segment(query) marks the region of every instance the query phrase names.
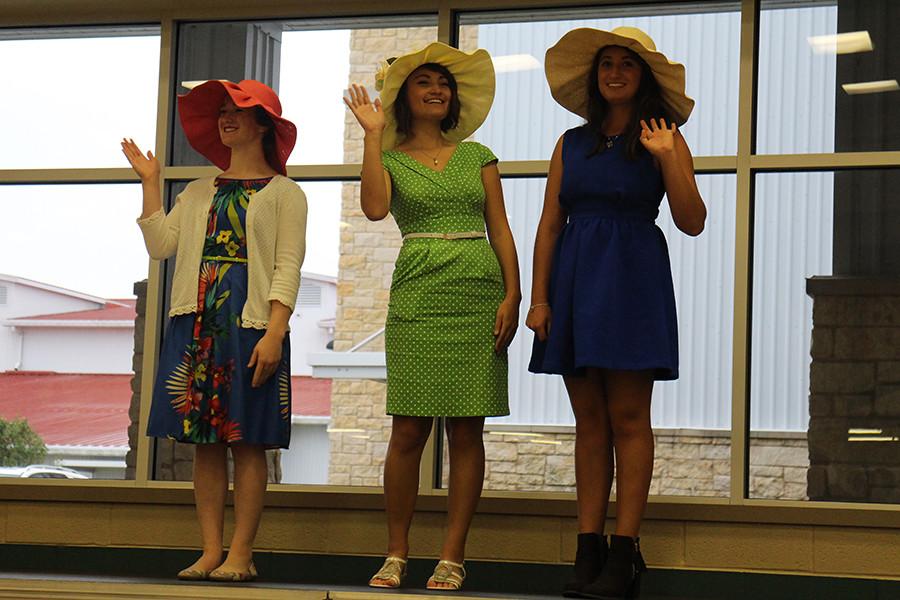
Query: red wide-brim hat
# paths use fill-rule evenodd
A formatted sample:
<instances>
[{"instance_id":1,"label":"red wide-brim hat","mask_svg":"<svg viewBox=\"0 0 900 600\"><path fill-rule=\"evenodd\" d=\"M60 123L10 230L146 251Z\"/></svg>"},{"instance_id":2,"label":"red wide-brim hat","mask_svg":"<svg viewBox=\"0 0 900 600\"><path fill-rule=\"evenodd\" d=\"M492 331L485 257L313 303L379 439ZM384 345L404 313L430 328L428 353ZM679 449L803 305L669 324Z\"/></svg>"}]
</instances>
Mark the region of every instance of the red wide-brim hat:
<instances>
[{"instance_id":1,"label":"red wide-brim hat","mask_svg":"<svg viewBox=\"0 0 900 600\"><path fill-rule=\"evenodd\" d=\"M271 118L275 126L275 140L277 165L273 165L282 175L286 175L286 163L297 139L297 130L294 124L281 116L282 108L277 94L267 85L255 80L245 80L235 83L225 80L210 80L192 89L189 93L177 96L180 120L190 145L198 152L223 171L229 169L231 158L231 150L221 142L218 126L219 110L228 97L240 108L262 107Z\"/></svg>"}]
</instances>

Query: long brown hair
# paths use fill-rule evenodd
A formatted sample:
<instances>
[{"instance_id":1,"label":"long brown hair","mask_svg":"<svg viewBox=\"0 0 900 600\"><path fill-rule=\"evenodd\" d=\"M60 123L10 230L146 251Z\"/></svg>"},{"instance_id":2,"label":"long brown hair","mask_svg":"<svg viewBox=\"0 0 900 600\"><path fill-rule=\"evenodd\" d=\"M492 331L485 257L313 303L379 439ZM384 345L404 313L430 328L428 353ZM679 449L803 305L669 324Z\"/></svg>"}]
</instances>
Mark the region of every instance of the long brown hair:
<instances>
[{"instance_id":1,"label":"long brown hair","mask_svg":"<svg viewBox=\"0 0 900 600\"><path fill-rule=\"evenodd\" d=\"M264 157L271 168L277 172L281 172L280 160L277 151L275 132L275 125L273 121L266 111L260 106L255 106L254 115L256 123L261 126L268 127L262 138L262 145Z\"/></svg>"},{"instance_id":2,"label":"long brown hair","mask_svg":"<svg viewBox=\"0 0 900 600\"><path fill-rule=\"evenodd\" d=\"M662 97L660 86L656 80L649 65L636 53L629 49L625 48L628 52L642 67L641 80L634 99L634 111L624 133L626 157L631 160L637 159L645 150L640 142L641 127L640 123L642 119L649 123L651 118L664 118L669 123L673 122L672 113ZM603 123L609 112L609 104L600 92L598 70L602 53L608 46L604 46L596 52L588 78L588 111L587 128L596 136L597 144L588 156L603 153L606 149L607 137L602 130Z\"/></svg>"}]
</instances>

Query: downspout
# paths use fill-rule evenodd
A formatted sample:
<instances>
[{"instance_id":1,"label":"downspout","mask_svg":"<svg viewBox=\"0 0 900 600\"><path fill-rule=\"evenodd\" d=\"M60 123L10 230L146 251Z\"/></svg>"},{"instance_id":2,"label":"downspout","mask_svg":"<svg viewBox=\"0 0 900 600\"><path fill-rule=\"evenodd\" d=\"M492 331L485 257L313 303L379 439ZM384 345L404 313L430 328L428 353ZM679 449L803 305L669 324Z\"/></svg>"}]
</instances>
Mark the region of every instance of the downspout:
<instances>
[{"instance_id":1,"label":"downspout","mask_svg":"<svg viewBox=\"0 0 900 600\"><path fill-rule=\"evenodd\" d=\"M24 351L24 332L21 327L17 327L13 326L12 328L14 332L18 333L19 344L18 345L18 354L17 361L13 367L13 371L20 371L22 366Z\"/></svg>"}]
</instances>

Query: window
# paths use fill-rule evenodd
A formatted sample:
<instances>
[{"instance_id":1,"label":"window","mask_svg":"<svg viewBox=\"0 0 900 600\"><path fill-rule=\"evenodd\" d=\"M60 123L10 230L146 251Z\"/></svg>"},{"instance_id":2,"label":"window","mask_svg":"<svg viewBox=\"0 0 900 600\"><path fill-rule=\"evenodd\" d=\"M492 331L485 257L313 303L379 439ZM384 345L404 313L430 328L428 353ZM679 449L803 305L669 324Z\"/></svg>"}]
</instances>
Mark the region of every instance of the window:
<instances>
[{"instance_id":1,"label":"window","mask_svg":"<svg viewBox=\"0 0 900 600\"><path fill-rule=\"evenodd\" d=\"M835 0L824 2L794 0L790 1L763 1L760 19L758 121L758 152L763 153L819 153L886 150L900 149L900 111L897 100L897 69L900 64L900 48L896 43L896 34L890 27L900 19L897 3L886 0Z\"/></svg>"},{"instance_id":2,"label":"window","mask_svg":"<svg viewBox=\"0 0 900 600\"><path fill-rule=\"evenodd\" d=\"M549 159L560 133L568 128L582 124L582 119L559 106L551 97L543 69L545 52L572 28L589 27L607 30L624 25L639 27L648 33L669 59L686 65L687 94L696 100L695 108L683 132L695 156L735 154L737 138L737 109L740 7L738 2L717 2L712 10L699 3L680 6L631 7L627 6L563 11L530 12L526 15L508 12L462 14L460 20L460 48L470 51L482 46L493 56L497 73L497 90L491 114L474 138L490 147L503 160Z\"/></svg>"},{"instance_id":3,"label":"window","mask_svg":"<svg viewBox=\"0 0 900 600\"><path fill-rule=\"evenodd\" d=\"M864 282L900 272L894 229L900 214L886 199L900 177L898 169L758 174L755 206L751 402L750 497L814 500L890 502L900 501L900 481L894 478L900 458L900 432L895 409L898 374L895 370L900 307L895 290L888 285L876 286Z\"/></svg>"}]
</instances>

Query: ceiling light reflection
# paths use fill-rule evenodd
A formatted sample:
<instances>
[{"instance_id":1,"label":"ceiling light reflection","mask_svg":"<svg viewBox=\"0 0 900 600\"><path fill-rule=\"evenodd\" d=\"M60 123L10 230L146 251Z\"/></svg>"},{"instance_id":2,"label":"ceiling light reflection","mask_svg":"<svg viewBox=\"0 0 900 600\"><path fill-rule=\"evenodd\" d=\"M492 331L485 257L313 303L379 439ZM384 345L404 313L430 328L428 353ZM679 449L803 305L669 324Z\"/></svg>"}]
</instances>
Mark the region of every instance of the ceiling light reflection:
<instances>
[{"instance_id":1,"label":"ceiling light reflection","mask_svg":"<svg viewBox=\"0 0 900 600\"><path fill-rule=\"evenodd\" d=\"M830 35L811 36L807 38L808 42L815 54L845 54L872 51L874 47L870 37L868 31L856 31Z\"/></svg>"}]
</instances>

